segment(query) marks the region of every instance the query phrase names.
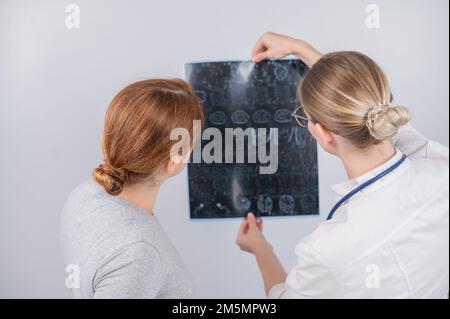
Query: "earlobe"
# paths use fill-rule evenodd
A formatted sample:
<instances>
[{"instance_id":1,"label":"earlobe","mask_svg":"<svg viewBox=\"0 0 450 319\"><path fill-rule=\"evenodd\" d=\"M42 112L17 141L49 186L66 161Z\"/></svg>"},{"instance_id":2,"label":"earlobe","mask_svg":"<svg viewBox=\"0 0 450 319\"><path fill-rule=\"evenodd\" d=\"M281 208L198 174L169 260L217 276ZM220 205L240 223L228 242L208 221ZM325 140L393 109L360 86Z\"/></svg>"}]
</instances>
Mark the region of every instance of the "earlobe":
<instances>
[{"instance_id":1,"label":"earlobe","mask_svg":"<svg viewBox=\"0 0 450 319\"><path fill-rule=\"evenodd\" d=\"M316 123L315 125L316 129L320 136L320 138L323 144L328 145L334 145L335 139L334 134L330 131L322 126L320 123Z\"/></svg>"},{"instance_id":2,"label":"earlobe","mask_svg":"<svg viewBox=\"0 0 450 319\"><path fill-rule=\"evenodd\" d=\"M170 160L169 161L167 164L166 169L169 176L174 176L180 173L184 168L185 167L185 163L182 162L178 163L173 162L175 161Z\"/></svg>"},{"instance_id":3,"label":"earlobe","mask_svg":"<svg viewBox=\"0 0 450 319\"><path fill-rule=\"evenodd\" d=\"M177 171L177 165L174 161L170 160L169 160L166 167L168 175L171 176L172 176L176 175Z\"/></svg>"}]
</instances>

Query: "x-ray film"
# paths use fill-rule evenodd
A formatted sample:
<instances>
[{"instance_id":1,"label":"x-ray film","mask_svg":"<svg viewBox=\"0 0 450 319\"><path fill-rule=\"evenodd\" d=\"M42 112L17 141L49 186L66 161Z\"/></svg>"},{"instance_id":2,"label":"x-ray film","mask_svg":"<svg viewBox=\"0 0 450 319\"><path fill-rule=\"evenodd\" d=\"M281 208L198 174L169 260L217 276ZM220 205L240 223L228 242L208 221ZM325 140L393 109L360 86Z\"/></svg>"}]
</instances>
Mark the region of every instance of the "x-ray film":
<instances>
[{"instance_id":1,"label":"x-ray film","mask_svg":"<svg viewBox=\"0 0 450 319\"><path fill-rule=\"evenodd\" d=\"M221 146L223 152L218 162L204 161L196 162L191 159L188 165L190 212L192 219L243 217L249 212L253 212L258 216L277 216L314 215L319 213L317 146L307 129L299 126L291 114L298 104L297 95L297 87L307 68L300 60L278 60L255 64L248 61L190 63L185 65L185 74L195 93L202 101L205 113L205 121L204 132L211 128L225 136L230 129L241 129L247 133L244 148L244 163L237 161L237 153L231 156L233 162L227 162L226 157L230 160L230 154L225 145ZM251 161L249 143L253 143L259 147L262 139L263 143L277 143L277 155L276 171L263 174L261 169L270 164L257 158L255 163ZM204 135L198 148L204 152L209 140ZM270 148L266 147L266 156Z\"/></svg>"}]
</instances>

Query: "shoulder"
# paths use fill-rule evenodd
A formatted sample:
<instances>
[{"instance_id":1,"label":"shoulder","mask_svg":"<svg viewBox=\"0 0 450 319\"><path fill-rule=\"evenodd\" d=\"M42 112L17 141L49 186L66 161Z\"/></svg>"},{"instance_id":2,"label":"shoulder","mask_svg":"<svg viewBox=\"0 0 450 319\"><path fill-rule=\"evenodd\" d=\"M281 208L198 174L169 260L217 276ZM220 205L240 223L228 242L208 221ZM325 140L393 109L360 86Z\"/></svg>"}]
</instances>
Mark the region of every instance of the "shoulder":
<instances>
[{"instance_id":1,"label":"shoulder","mask_svg":"<svg viewBox=\"0 0 450 319\"><path fill-rule=\"evenodd\" d=\"M63 210L63 214L66 218L71 219L74 224L81 224L85 222L91 225L95 223L102 223L102 227L106 226L111 227L134 227L147 225L149 220L149 215L136 206L119 197L108 194L102 187L90 179L75 188L69 195Z\"/></svg>"},{"instance_id":2,"label":"shoulder","mask_svg":"<svg viewBox=\"0 0 450 319\"><path fill-rule=\"evenodd\" d=\"M412 168L414 173L414 176L423 180L426 180L434 184L438 183L443 184L448 183L449 179L449 167L448 148L442 147L441 153L446 153L446 156L441 156L433 158L432 157L424 158L416 158L410 159Z\"/></svg>"},{"instance_id":3,"label":"shoulder","mask_svg":"<svg viewBox=\"0 0 450 319\"><path fill-rule=\"evenodd\" d=\"M93 181L87 181L75 188L69 195L62 213L61 224L61 236L66 243L88 254L103 256L107 256L133 244L139 242L156 243L162 232L158 222L142 210L120 199L108 194L98 185Z\"/></svg>"},{"instance_id":4,"label":"shoulder","mask_svg":"<svg viewBox=\"0 0 450 319\"><path fill-rule=\"evenodd\" d=\"M64 206L63 213L67 215L73 214L82 215L82 213L85 213L97 210L102 207L107 205L109 203L105 201L105 197L102 193L101 187L91 180L87 180L79 185L73 190L69 194Z\"/></svg>"}]
</instances>

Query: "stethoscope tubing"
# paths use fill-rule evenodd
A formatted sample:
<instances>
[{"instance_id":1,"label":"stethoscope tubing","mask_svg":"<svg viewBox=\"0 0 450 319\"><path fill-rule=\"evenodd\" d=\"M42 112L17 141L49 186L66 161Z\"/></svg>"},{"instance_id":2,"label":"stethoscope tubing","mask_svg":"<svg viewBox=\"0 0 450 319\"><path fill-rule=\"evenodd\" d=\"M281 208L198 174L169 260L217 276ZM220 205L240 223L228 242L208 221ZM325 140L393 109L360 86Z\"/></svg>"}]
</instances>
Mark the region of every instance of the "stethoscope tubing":
<instances>
[{"instance_id":1,"label":"stethoscope tubing","mask_svg":"<svg viewBox=\"0 0 450 319\"><path fill-rule=\"evenodd\" d=\"M337 202L328 215L327 220L331 220L336 211L350 199L358 193L364 189L368 187L395 170L404 163L407 158L407 156L403 154L402 158L397 162L387 169L371 179L364 183L359 186L347 194L340 200Z\"/></svg>"}]
</instances>

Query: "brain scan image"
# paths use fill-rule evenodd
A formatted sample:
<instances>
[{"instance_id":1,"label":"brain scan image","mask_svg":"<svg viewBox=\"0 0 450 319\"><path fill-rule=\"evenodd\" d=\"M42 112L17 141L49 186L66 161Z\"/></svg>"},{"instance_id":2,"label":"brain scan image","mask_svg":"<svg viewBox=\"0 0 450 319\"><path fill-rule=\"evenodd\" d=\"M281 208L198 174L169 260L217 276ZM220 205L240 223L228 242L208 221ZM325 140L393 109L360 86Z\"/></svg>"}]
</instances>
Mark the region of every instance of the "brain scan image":
<instances>
[{"instance_id":1,"label":"brain scan image","mask_svg":"<svg viewBox=\"0 0 450 319\"><path fill-rule=\"evenodd\" d=\"M234 61L189 63L185 65L185 76L203 105L205 116L205 124L203 129L216 128L224 135L227 128L253 129L246 143L255 143L259 135L264 143L269 143L273 137L277 136L278 153L278 168L274 174L261 174L259 169L262 164L258 161L225 163L225 147L222 155L224 159L221 163L201 161L188 163L188 178L190 213L191 219L220 218L242 218L250 211L261 217L319 215L317 145L307 129L300 127L291 115L299 103L297 92L298 85L308 68L299 60L273 60L256 64L249 61ZM267 129L264 134L256 132L263 128ZM273 129L277 129L278 135L273 134ZM243 149L247 151L247 144Z\"/></svg>"}]
</instances>

